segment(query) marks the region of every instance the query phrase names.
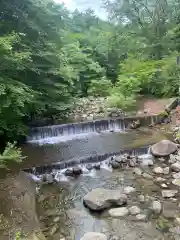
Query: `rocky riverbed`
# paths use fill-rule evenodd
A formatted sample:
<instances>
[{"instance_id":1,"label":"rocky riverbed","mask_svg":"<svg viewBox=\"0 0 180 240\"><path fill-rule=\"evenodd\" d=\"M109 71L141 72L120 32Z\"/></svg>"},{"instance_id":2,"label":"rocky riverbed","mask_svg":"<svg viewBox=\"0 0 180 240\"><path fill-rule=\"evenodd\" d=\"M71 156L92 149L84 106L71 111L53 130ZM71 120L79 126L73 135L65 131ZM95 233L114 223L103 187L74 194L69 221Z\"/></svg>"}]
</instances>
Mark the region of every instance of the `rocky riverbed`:
<instances>
[{"instance_id":1,"label":"rocky riverbed","mask_svg":"<svg viewBox=\"0 0 180 240\"><path fill-rule=\"evenodd\" d=\"M57 240L61 239L66 240L89 240L98 239L116 240L124 239L132 240L141 239L145 240L154 239L160 240L169 239L180 239L180 207L179 203L180 195L179 189L180 185L180 150L176 144L168 140L164 140L154 145L151 149L152 155L142 156L138 157L127 155L116 156L103 162L96 167L92 165L81 166L65 170L58 181L51 181L51 184L41 184L38 194L38 212L42 229L47 239ZM67 170L72 172L68 175Z\"/></svg>"}]
</instances>

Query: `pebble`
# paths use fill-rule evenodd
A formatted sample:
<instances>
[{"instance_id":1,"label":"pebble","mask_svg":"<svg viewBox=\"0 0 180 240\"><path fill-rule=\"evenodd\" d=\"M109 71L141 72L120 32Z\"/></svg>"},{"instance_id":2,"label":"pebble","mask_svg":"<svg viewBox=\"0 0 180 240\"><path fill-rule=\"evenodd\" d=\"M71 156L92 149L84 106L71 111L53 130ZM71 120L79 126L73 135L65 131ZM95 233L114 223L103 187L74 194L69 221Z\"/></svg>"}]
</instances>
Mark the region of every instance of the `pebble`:
<instances>
[{"instance_id":1,"label":"pebble","mask_svg":"<svg viewBox=\"0 0 180 240\"><path fill-rule=\"evenodd\" d=\"M170 198L175 196L178 192L177 190L162 190L162 196L165 198Z\"/></svg>"},{"instance_id":2,"label":"pebble","mask_svg":"<svg viewBox=\"0 0 180 240\"><path fill-rule=\"evenodd\" d=\"M156 182L163 182L167 180L161 177L157 177L156 180Z\"/></svg>"},{"instance_id":3,"label":"pebble","mask_svg":"<svg viewBox=\"0 0 180 240\"><path fill-rule=\"evenodd\" d=\"M173 176L174 179L180 179L180 172L176 173L174 173Z\"/></svg>"},{"instance_id":4,"label":"pebble","mask_svg":"<svg viewBox=\"0 0 180 240\"><path fill-rule=\"evenodd\" d=\"M164 184L161 184L162 189L163 188L167 188L168 186L167 185L163 183Z\"/></svg>"},{"instance_id":5,"label":"pebble","mask_svg":"<svg viewBox=\"0 0 180 240\"><path fill-rule=\"evenodd\" d=\"M180 218L176 218L175 221L176 223L180 225Z\"/></svg>"},{"instance_id":6,"label":"pebble","mask_svg":"<svg viewBox=\"0 0 180 240\"><path fill-rule=\"evenodd\" d=\"M171 165L171 169L176 172L179 172L180 170L180 162L175 162L177 163L174 163Z\"/></svg>"},{"instance_id":7,"label":"pebble","mask_svg":"<svg viewBox=\"0 0 180 240\"><path fill-rule=\"evenodd\" d=\"M137 216L136 214L136 219L139 220L143 221L146 220L146 215L144 214L138 214Z\"/></svg>"},{"instance_id":8,"label":"pebble","mask_svg":"<svg viewBox=\"0 0 180 240\"><path fill-rule=\"evenodd\" d=\"M153 175L152 177L151 175L147 173L143 173L142 176L147 179L153 179Z\"/></svg>"},{"instance_id":9,"label":"pebble","mask_svg":"<svg viewBox=\"0 0 180 240\"><path fill-rule=\"evenodd\" d=\"M137 206L133 206L129 208L129 211L131 215L136 215L140 213L141 212L140 208L137 207Z\"/></svg>"},{"instance_id":10,"label":"pebble","mask_svg":"<svg viewBox=\"0 0 180 240\"><path fill-rule=\"evenodd\" d=\"M163 168L159 167L155 167L153 170L154 173L159 174L163 174Z\"/></svg>"},{"instance_id":11,"label":"pebble","mask_svg":"<svg viewBox=\"0 0 180 240\"><path fill-rule=\"evenodd\" d=\"M128 215L129 211L126 207L121 207L119 208L114 208L109 210L108 212L111 217L122 217Z\"/></svg>"},{"instance_id":12,"label":"pebble","mask_svg":"<svg viewBox=\"0 0 180 240\"><path fill-rule=\"evenodd\" d=\"M139 195L138 198L139 202L141 203L145 202L145 198L144 195Z\"/></svg>"},{"instance_id":13,"label":"pebble","mask_svg":"<svg viewBox=\"0 0 180 240\"><path fill-rule=\"evenodd\" d=\"M162 207L160 202L158 201L153 201L152 204L152 209L154 213L159 214L161 211Z\"/></svg>"},{"instance_id":14,"label":"pebble","mask_svg":"<svg viewBox=\"0 0 180 240\"><path fill-rule=\"evenodd\" d=\"M173 185L180 187L180 179L174 179L172 182Z\"/></svg>"},{"instance_id":15,"label":"pebble","mask_svg":"<svg viewBox=\"0 0 180 240\"><path fill-rule=\"evenodd\" d=\"M136 192L136 189L132 187L129 186L124 188L124 193L126 194L130 194Z\"/></svg>"},{"instance_id":16,"label":"pebble","mask_svg":"<svg viewBox=\"0 0 180 240\"><path fill-rule=\"evenodd\" d=\"M170 171L170 168L169 167L165 167L163 170L163 174L166 175L168 175Z\"/></svg>"}]
</instances>

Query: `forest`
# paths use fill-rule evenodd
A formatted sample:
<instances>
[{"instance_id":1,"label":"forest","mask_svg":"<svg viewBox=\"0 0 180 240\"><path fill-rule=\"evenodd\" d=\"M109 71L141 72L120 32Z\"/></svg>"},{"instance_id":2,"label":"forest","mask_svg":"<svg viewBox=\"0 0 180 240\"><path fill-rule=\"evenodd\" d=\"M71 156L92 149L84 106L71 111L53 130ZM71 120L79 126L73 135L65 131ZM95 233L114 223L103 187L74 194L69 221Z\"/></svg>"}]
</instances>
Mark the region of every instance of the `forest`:
<instances>
[{"instance_id":1,"label":"forest","mask_svg":"<svg viewBox=\"0 0 180 240\"><path fill-rule=\"evenodd\" d=\"M124 0L102 1L103 6L107 10L109 17L106 21L98 18L90 8L83 12L75 11L71 12L62 4L58 4L51 0L0 0L0 7L0 85L0 134L2 139L15 140L20 136L26 136L30 122L35 119L43 118L47 116L63 118L72 107L77 98L92 96L108 96L110 106L122 108L127 108L134 104L138 96L169 97L178 95L180 82L180 62L179 58L180 44L180 0Z\"/></svg>"}]
</instances>

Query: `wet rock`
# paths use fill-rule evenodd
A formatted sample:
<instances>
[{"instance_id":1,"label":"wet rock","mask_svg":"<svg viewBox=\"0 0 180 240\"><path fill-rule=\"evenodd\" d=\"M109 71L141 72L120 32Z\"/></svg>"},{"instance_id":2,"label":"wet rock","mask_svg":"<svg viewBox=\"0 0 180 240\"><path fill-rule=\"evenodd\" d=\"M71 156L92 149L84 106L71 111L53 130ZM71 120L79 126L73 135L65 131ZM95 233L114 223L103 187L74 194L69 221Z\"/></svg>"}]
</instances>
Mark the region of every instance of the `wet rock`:
<instances>
[{"instance_id":1,"label":"wet rock","mask_svg":"<svg viewBox=\"0 0 180 240\"><path fill-rule=\"evenodd\" d=\"M163 140L155 144L151 147L151 151L154 156L161 157L169 156L171 154L177 151L177 145L171 141L169 140Z\"/></svg>"},{"instance_id":2,"label":"wet rock","mask_svg":"<svg viewBox=\"0 0 180 240\"><path fill-rule=\"evenodd\" d=\"M157 177L156 180L156 182L165 182L167 180L161 177Z\"/></svg>"},{"instance_id":3,"label":"wet rock","mask_svg":"<svg viewBox=\"0 0 180 240\"><path fill-rule=\"evenodd\" d=\"M109 210L108 212L111 217L122 217L128 215L129 211L126 207L121 207L119 208L114 208Z\"/></svg>"},{"instance_id":4,"label":"wet rock","mask_svg":"<svg viewBox=\"0 0 180 240\"><path fill-rule=\"evenodd\" d=\"M130 124L129 128L132 129L138 129L136 128L140 127L140 120L139 119L137 120L135 122L135 120Z\"/></svg>"},{"instance_id":5,"label":"wet rock","mask_svg":"<svg viewBox=\"0 0 180 240\"><path fill-rule=\"evenodd\" d=\"M171 165L171 169L176 172L179 172L180 170L180 162L175 162L177 163L174 163Z\"/></svg>"},{"instance_id":6,"label":"wet rock","mask_svg":"<svg viewBox=\"0 0 180 240\"><path fill-rule=\"evenodd\" d=\"M176 179L180 179L180 172L173 174L173 178Z\"/></svg>"},{"instance_id":7,"label":"wet rock","mask_svg":"<svg viewBox=\"0 0 180 240\"><path fill-rule=\"evenodd\" d=\"M176 194L179 192L176 190L162 190L162 196L165 198L170 198L176 196Z\"/></svg>"},{"instance_id":8,"label":"wet rock","mask_svg":"<svg viewBox=\"0 0 180 240\"><path fill-rule=\"evenodd\" d=\"M177 206L176 203L168 202L164 202L163 204L162 213L165 218L175 218L178 212L177 210Z\"/></svg>"},{"instance_id":9,"label":"wet rock","mask_svg":"<svg viewBox=\"0 0 180 240\"><path fill-rule=\"evenodd\" d=\"M78 167L73 167L72 172L73 170L73 175L77 176L82 174L83 172L81 168L77 166Z\"/></svg>"},{"instance_id":10,"label":"wet rock","mask_svg":"<svg viewBox=\"0 0 180 240\"><path fill-rule=\"evenodd\" d=\"M137 164L137 162L135 158L129 160L129 164L127 164L131 167L135 167Z\"/></svg>"},{"instance_id":11,"label":"wet rock","mask_svg":"<svg viewBox=\"0 0 180 240\"><path fill-rule=\"evenodd\" d=\"M163 170L163 174L166 175L168 175L170 171L170 168L169 167L165 167Z\"/></svg>"},{"instance_id":12,"label":"wet rock","mask_svg":"<svg viewBox=\"0 0 180 240\"><path fill-rule=\"evenodd\" d=\"M144 203L145 202L145 198L144 195L140 195L138 196L138 200L140 203Z\"/></svg>"},{"instance_id":13,"label":"wet rock","mask_svg":"<svg viewBox=\"0 0 180 240\"><path fill-rule=\"evenodd\" d=\"M56 223L60 221L60 217L58 216L54 218L53 221L54 222Z\"/></svg>"},{"instance_id":14,"label":"wet rock","mask_svg":"<svg viewBox=\"0 0 180 240\"><path fill-rule=\"evenodd\" d=\"M93 168L93 165L91 164L87 164L86 167L90 172Z\"/></svg>"},{"instance_id":15,"label":"wet rock","mask_svg":"<svg viewBox=\"0 0 180 240\"><path fill-rule=\"evenodd\" d=\"M45 183L52 184L54 181L54 179L52 175L50 174L44 174L43 176L43 180Z\"/></svg>"},{"instance_id":16,"label":"wet rock","mask_svg":"<svg viewBox=\"0 0 180 240\"><path fill-rule=\"evenodd\" d=\"M129 186L124 188L124 193L126 194L130 194L136 192L136 189L132 187Z\"/></svg>"},{"instance_id":17,"label":"wet rock","mask_svg":"<svg viewBox=\"0 0 180 240\"><path fill-rule=\"evenodd\" d=\"M176 218L175 220L176 224L180 225L180 218Z\"/></svg>"},{"instance_id":18,"label":"wet rock","mask_svg":"<svg viewBox=\"0 0 180 240\"><path fill-rule=\"evenodd\" d=\"M113 206L121 206L127 203L127 197L124 193L123 195L119 190L109 190L101 188L96 188L98 189L94 189L90 192L84 197L84 202L85 206L92 210L96 211L100 211L110 207Z\"/></svg>"},{"instance_id":19,"label":"wet rock","mask_svg":"<svg viewBox=\"0 0 180 240\"><path fill-rule=\"evenodd\" d=\"M107 236L101 233L93 232L89 232L85 234L84 235L80 240L107 240L108 239Z\"/></svg>"},{"instance_id":20,"label":"wet rock","mask_svg":"<svg viewBox=\"0 0 180 240\"><path fill-rule=\"evenodd\" d=\"M113 169L117 169L121 167L121 166L118 162L114 161L111 161L110 164L111 165Z\"/></svg>"},{"instance_id":21,"label":"wet rock","mask_svg":"<svg viewBox=\"0 0 180 240\"><path fill-rule=\"evenodd\" d=\"M180 179L174 179L172 182L173 185L180 187Z\"/></svg>"},{"instance_id":22,"label":"wet rock","mask_svg":"<svg viewBox=\"0 0 180 240\"><path fill-rule=\"evenodd\" d=\"M136 206L133 206L129 208L129 212L131 215L135 215L140 214L141 210L141 209Z\"/></svg>"},{"instance_id":23,"label":"wet rock","mask_svg":"<svg viewBox=\"0 0 180 240\"><path fill-rule=\"evenodd\" d=\"M153 178L150 174L146 173L143 173L142 176L147 179L153 179Z\"/></svg>"},{"instance_id":24,"label":"wet rock","mask_svg":"<svg viewBox=\"0 0 180 240\"><path fill-rule=\"evenodd\" d=\"M153 201L152 204L151 208L154 213L159 214L161 211L162 207L160 202L158 201Z\"/></svg>"},{"instance_id":25,"label":"wet rock","mask_svg":"<svg viewBox=\"0 0 180 240\"><path fill-rule=\"evenodd\" d=\"M73 176L74 174L72 169L68 169L64 172L65 176Z\"/></svg>"},{"instance_id":26,"label":"wet rock","mask_svg":"<svg viewBox=\"0 0 180 240\"><path fill-rule=\"evenodd\" d=\"M101 164L99 163L97 163L93 165L93 168L97 170L100 170Z\"/></svg>"},{"instance_id":27,"label":"wet rock","mask_svg":"<svg viewBox=\"0 0 180 240\"><path fill-rule=\"evenodd\" d=\"M154 173L159 174L163 174L163 168L159 167L155 167L153 170Z\"/></svg>"},{"instance_id":28,"label":"wet rock","mask_svg":"<svg viewBox=\"0 0 180 240\"><path fill-rule=\"evenodd\" d=\"M142 172L143 171L139 168L134 168L133 171L133 173L139 176L141 176Z\"/></svg>"},{"instance_id":29,"label":"wet rock","mask_svg":"<svg viewBox=\"0 0 180 240\"><path fill-rule=\"evenodd\" d=\"M136 217L137 220L141 221L145 221L147 217L146 216L145 214L137 214Z\"/></svg>"}]
</instances>

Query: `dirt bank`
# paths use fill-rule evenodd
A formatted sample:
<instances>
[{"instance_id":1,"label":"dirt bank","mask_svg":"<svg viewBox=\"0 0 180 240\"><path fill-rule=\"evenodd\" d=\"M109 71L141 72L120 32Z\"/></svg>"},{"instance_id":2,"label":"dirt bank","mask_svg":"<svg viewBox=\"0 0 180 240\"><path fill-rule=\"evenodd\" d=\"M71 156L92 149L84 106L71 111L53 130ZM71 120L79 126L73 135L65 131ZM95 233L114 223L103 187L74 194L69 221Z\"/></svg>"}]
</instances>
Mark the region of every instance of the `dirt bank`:
<instances>
[{"instance_id":1,"label":"dirt bank","mask_svg":"<svg viewBox=\"0 0 180 240\"><path fill-rule=\"evenodd\" d=\"M23 172L18 173L8 174L6 176L0 179L0 233L1 239L3 240L16 239L14 238L21 235L26 237L22 239L37 240L43 240L45 239L41 233L38 219L36 213L36 188L35 184L29 176Z\"/></svg>"}]
</instances>

